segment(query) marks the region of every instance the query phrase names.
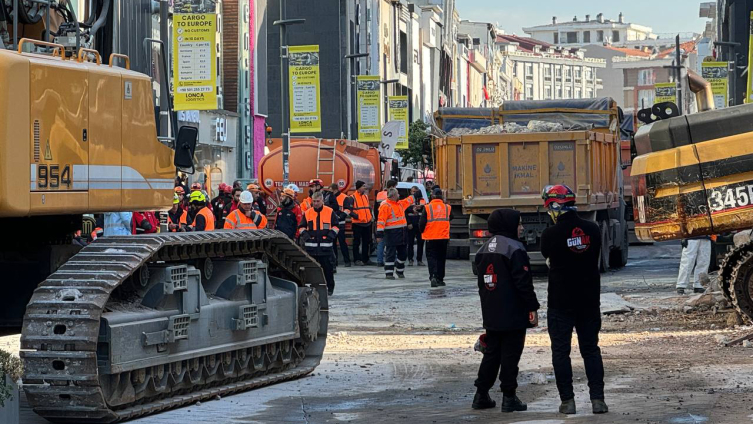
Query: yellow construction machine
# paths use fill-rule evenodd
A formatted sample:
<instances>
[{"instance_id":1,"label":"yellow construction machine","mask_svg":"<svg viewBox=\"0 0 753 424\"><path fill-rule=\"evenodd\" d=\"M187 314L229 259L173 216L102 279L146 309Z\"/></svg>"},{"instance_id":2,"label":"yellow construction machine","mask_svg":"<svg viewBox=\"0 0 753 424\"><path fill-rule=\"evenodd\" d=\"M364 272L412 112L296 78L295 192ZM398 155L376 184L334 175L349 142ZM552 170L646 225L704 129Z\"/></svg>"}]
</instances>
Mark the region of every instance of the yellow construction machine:
<instances>
[{"instance_id":1,"label":"yellow construction machine","mask_svg":"<svg viewBox=\"0 0 753 424\"><path fill-rule=\"evenodd\" d=\"M129 57L117 53L101 58L102 50L21 38L13 49L0 49L0 221L3 237L0 253L3 294L0 298L0 324L23 325L21 342L24 365L23 389L34 411L51 421L83 423L120 421L178 406L305 375L319 363L325 344L327 321L327 294L321 267L281 233L269 230L167 233L144 236L103 237L83 248L72 244L73 233L81 229L83 214L129 211L165 210L172 204L175 169L191 169L198 130L186 127L158 136L152 78L128 69ZM50 1L63 8L70 14L70 1ZM0 14L8 20L7 2L0 1ZM162 59L162 81L169 79ZM48 29L59 33L64 24ZM20 8L38 3L23 1Z\"/></svg>"}]
</instances>

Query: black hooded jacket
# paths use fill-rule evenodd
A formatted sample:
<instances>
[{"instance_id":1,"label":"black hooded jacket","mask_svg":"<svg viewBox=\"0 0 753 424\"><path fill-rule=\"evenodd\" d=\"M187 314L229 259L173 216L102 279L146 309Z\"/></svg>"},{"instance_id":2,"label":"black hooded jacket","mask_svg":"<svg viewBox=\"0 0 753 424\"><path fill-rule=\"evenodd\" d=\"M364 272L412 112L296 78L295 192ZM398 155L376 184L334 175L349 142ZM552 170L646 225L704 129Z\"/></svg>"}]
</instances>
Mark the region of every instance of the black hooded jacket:
<instances>
[{"instance_id":1,"label":"black hooded jacket","mask_svg":"<svg viewBox=\"0 0 753 424\"><path fill-rule=\"evenodd\" d=\"M508 209L500 209L493 212L488 221L488 229L493 235L479 250L474 258L478 271L478 284L481 303L484 329L495 331L505 331L529 328L529 312L538 310L540 306L534 290L528 255L523 245L517 238L517 231L520 218L520 212Z\"/></svg>"}]
</instances>

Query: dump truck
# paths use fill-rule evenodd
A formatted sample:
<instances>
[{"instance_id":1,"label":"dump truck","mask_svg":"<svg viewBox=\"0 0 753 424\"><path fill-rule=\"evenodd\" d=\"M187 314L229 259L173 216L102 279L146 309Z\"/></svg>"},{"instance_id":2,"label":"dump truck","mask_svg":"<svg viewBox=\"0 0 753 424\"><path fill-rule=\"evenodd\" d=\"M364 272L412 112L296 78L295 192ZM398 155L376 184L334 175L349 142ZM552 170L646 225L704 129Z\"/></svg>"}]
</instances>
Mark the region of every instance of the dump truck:
<instances>
[{"instance_id":1,"label":"dump truck","mask_svg":"<svg viewBox=\"0 0 753 424\"><path fill-rule=\"evenodd\" d=\"M677 240L753 229L753 103L716 110L710 110L690 115L679 116L642 126L635 135L634 147L638 155L634 160L631 174L635 207L636 234L639 239L647 241ZM753 319L753 243L747 242L731 248L722 262L718 281L722 292L738 311L749 319Z\"/></svg>"},{"instance_id":2,"label":"dump truck","mask_svg":"<svg viewBox=\"0 0 753 424\"><path fill-rule=\"evenodd\" d=\"M446 135L435 140L439 180L451 199L460 200L463 214L468 216L468 238L471 260L476 251L490 236L487 226L487 217L497 208L511 208L521 211L525 230L523 238L533 265L542 265L546 262L540 253L540 237L545 228L553 224L542 205L541 192L547 185L566 184L575 191L578 214L600 225L603 241L600 263L601 270L625 266L629 257L619 133L619 110L611 98L598 99L506 102L500 109L480 108L440 109L435 116L438 126L446 131Z\"/></svg>"},{"instance_id":3,"label":"dump truck","mask_svg":"<svg viewBox=\"0 0 753 424\"><path fill-rule=\"evenodd\" d=\"M267 230L167 233L139 236L102 237L85 247L72 244L74 232L81 230L85 214L148 210L166 211L172 204L176 168L191 173L198 130L170 122L171 132L161 133L155 120L154 78L129 69L130 57L117 53L107 56L93 44L81 47L19 37L18 46L0 51L0 218L7 242L0 247L3 293L0 299L0 325L22 326L23 391L33 411L52 422L96 423L122 421L180 406L306 375L318 365L324 350L328 320L326 287L321 266L280 232ZM51 1L56 11L65 11L66 26L56 20L47 32L88 31L91 25L77 21L68 1ZM163 82L169 80L163 48L156 58ZM40 3L23 2L11 14L43 8ZM106 8L96 8L96 24L113 18ZM89 33L75 34L76 40L94 42ZM6 16L10 2L0 2Z\"/></svg>"}]
</instances>

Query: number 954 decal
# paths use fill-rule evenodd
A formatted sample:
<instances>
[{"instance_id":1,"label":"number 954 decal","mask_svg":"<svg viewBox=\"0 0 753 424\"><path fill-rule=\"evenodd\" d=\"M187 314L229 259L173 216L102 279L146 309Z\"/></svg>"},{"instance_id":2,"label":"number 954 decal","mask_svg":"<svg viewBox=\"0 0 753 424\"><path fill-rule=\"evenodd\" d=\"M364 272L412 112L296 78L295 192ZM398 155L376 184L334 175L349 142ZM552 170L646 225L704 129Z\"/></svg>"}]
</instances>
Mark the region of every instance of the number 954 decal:
<instances>
[{"instance_id":1,"label":"number 954 decal","mask_svg":"<svg viewBox=\"0 0 753 424\"><path fill-rule=\"evenodd\" d=\"M745 186L741 186L719 190L717 189L712 189L709 194L709 206L712 212L718 212L726 210L748 206L753 203L753 185L747 185Z\"/></svg>"}]
</instances>

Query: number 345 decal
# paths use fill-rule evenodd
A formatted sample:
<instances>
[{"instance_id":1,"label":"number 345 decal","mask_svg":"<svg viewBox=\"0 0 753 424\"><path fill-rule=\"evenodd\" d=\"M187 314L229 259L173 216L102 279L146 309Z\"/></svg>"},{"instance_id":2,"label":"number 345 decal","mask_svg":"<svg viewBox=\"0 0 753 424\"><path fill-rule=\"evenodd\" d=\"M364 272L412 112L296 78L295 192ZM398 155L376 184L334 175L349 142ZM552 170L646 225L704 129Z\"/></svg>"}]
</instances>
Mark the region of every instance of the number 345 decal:
<instances>
[{"instance_id":1,"label":"number 345 decal","mask_svg":"<svg viewBox=\"0 0 753 424\"><path fill-rule=\"evenodd\" d=\"M51 165L41 164L37 166L37 186L42 189L47 188L53 189L64 188L71 188L72 184L71 173L71 165Z\"/></svg>"},{"instance_id":2,"label":"number 345 decal","mask_svg":"<svg viewBox=\"0 0 753 424\"><path fill-rule=\"evenodd\" d=\"M730 209L747 206L753 204L753 185L749 185L745 186L740 186L733 188L728 188L725 190L711 190L709 197L709 206L712 212L717 212Z\"/></svg>"}]
</instances>

